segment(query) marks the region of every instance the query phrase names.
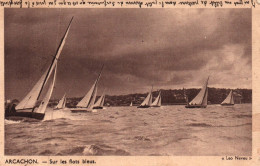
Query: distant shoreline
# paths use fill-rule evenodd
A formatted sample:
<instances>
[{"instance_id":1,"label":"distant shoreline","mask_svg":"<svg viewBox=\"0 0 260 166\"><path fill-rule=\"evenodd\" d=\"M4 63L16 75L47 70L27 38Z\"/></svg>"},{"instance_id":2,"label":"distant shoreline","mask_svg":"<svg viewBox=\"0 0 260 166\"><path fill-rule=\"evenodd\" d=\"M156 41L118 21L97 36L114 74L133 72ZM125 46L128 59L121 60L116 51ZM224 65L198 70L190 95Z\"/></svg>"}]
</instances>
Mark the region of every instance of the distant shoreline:
<instances>
[{"instance_id":1,"label":"distant shoreline","mask_svg":"<svg viewBox=\"0 0 260 166\"><path fill-rule=\"evenodd\" d=\"M161 91L162 103L162 105L186 105L186 100L184 95L186 94L187 97L189 102L199 93L200 89L192 88L190 89L170 89L166 90L162 89L158 90L152 92L153 100L158 96L159 92L160 91ZM216 104L220 104L226 97L229 93L232 89L234 94L237 98L234 104L247 103L252 103L252 89L238 89L213 88L209 87L208 90L208 105ZM133 105L133 106L137 106L141 104L144 99L147 95L147 93L133 93L135 94L119 95L106 95L104 105L105 107L110 106L128 106L132 101ZM83 97L84 96L80 97L68 97L67 100L66 107L70 108L74 108L77 104ZM51 99L49 103L49 107L53 107L57 105L57 104L60 99ZM19 103L18 99L14 99L11 103ZM97 100L100 96L97 96Z\"/></svg>"}]
</instances>

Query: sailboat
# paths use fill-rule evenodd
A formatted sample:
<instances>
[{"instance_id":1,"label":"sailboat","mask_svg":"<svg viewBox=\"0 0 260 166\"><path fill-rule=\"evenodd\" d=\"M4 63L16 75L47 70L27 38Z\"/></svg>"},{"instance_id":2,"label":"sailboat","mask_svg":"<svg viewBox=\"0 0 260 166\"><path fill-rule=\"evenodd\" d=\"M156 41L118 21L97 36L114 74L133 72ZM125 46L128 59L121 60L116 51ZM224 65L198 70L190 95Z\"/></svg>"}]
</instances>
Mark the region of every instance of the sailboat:
<instances>
[{"instance_id":1,"label":"sailboat","mask_svg":"<svg viewBox=\"0 0 260 166\"><path fill-rule=\"evenodd\" d=\"M151 106L152 102L152 89L148 94L144 101L142 102L140 106L136 107L139 108L149 108Z\"/></svg>"},{"instance_id":2,"label":"sailboat","mask_svg":"<svg viewBox=\"0 0 260 166\"><path fill-rule=\"evenodd\" d=\"M95 104L94 103L93 109L103 109L104 102L105 98L105 96L103 93L101 97L100 95L100 97Z\"/></svg>"},{"instance_id":3,"label":"sailboat","mask_svg":"<svg viewBox=\"0 0 260 166\"><path fill-rule=\"evenodd\" d=\"M68 34L73 17L71 19L64 35L57 50L55 55L52 60L51 64L47 70L41 77L31 90L21 101L15 108L13 111L9 112L7 111L5 115L6 118L17 117L25 117L43 120L45 115L45 111L49 102L54 87L56 75L57 65L57 63L66 39ZM36 104L40 97L49 79L52 74L53 74L53 79L49 86L48 90L40 104L38 108L36 108Z\"/></svg>"},{"instance_id":4,"label":"sailboat","mask_svg":"<svg viewBox=\"0 0 260 166\"><path fill-rule=\"evenodd\" d=\"M133 105L132 101L131 100L130 107L134 106Z\"/></svg>"},{"instance_id":5,"label":"sailboat","mask_svg":"<svg viewBox=\"0 0 260 166\"><path fill-rule=\"evenodd\" d=\"M234 101L233 92L232 89L229 94L226 98L221 104L223 106L233 106L234 105Z\"/></svg>"},{"instance_id":6,"label":"sailboat","mask_svg":"<svg viewBox=\"0 0 260 166\"><path fill-rule=\"evenodd\" d=\"M59 101L57 105L54 109L56 110L60 109L64 109L66 105L66 94L64 94L64 95L60 101Z\"/></svg>"},{"instance_id":7,"label":"sailboat","mask_svg":"<svg viewBox=\"0 0 260 166\"><path fill-rule=\"evenodd\" d=\"M160 107L161 105L161 91L160 91L157 97L153 103L152 102L151 107Z\"/></svg>"},{"instance_id":8,"label":"sailboat","mask_svg":"<svg viewBox=\"0 0 260 166\"><path fill-rule=\"evenodd\" d=\"M200 91L194 99L185 106L187 108L206 108L207 106L208 90L207 84L208 86L208 84L209 76L201 90Z\"/></svg>"},{"instance_id":9,"label":"sailboat","mask_svg":"<svg viewBox=\"0 0 260 166\"><path fill-rule=\"evenodd\" d=\"M88 92L83 98L76 106L76 108L72 108L71 111L72 113L83 112L92 112L92 111L96 97L97 91L97 85L101 75L103 68L104 65L103 65L97 79L96 80L89 91Z\"/></svg>"}]
</instances>

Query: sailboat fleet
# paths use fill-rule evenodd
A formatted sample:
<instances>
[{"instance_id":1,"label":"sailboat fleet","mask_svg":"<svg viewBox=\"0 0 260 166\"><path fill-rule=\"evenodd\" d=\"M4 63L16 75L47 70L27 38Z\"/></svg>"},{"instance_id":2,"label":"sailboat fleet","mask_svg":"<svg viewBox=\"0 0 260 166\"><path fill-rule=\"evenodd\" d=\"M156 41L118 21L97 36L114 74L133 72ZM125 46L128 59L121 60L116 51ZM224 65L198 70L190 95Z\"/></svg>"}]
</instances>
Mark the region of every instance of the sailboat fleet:
<instances>
[{"instance_id":1,"label":"sailboat fleet","mask_svg":"<svg viewBox=\"0 0 260 166\"><path fill-rule=\"evenodd\" d=\"M159 91L159 93L155 100L154 101L153 103L152 101L152 97L153 99L152 94L152 89L148 94L144 101L140 104L141 105L136 108L143 108L156 107L160 107L161 105L161 91Z\"/></svg>"},{"instance_id":2,"label":"sailboat fleet","mask_svg":"<svg viewBox=\"0 0 260 166\"><path fill-rule=\"evenodd\" d=\"M140 104L141 105L136 108L149 108L152 104L152 88L151 90L148 94L144 101Z\"/></svg>"},{"instance_id":3,"label":"sailboat fleet","mask_svg":"<svg viewBox=\"0 0 260 166\"><path fill-rule=\"evenodd\" d=\"M104 65L103 65L99 74L97 78L91 88L83 98L76 106L76 108L71 109L71 112L75 113L80 112L92 112L93 107L95 106L95 102L97 93L97 85L99 80L101 76L101 75Z\"/></svg>"},{"instance_id":4,"label":"sailboat fleet","mask_svg":"<svg viewBox=\"0 0 260 166\"><path fill-rule=\"evenodd\" d=\"M44 119L46 109L52 94L54 88L57 71L58 61L66 40L73 18L72 17L66 30L64 35L61 40L56 52L49 67L43 74L38 81L27 95L19 102L14 111L9 112L5 113L5 118L12 117L25 117L37 119L42 120ZM103 109L105 98L104 92L96 102L97 92L98 82L99 82L104 65L103 65L96 80L90 89L82 99L78 103L75 108L71 108L70 110L72 113L85 112L92 112L93 109ZM206 108L208 103L208 86L209 76L205 83L200 91L193 100L189 102L186 94L184 89L184 94L187 104L184 108ZM152 89L148 94L144 100L137 108L161 107L162 99L161 95L161 91L159 91L158 95L153 102ZM221 104L223 106L230 106L234 105L234 99L232 89L227 97ZM66 93L64 95L55 107L54 110L64 109L66 106ZM40 98L43 94L43 89L47 90L46 94L42 98L38 107L36 105ZM133 103L131 102L130 106L132 107Z\"/></svg>"}]
</instances>

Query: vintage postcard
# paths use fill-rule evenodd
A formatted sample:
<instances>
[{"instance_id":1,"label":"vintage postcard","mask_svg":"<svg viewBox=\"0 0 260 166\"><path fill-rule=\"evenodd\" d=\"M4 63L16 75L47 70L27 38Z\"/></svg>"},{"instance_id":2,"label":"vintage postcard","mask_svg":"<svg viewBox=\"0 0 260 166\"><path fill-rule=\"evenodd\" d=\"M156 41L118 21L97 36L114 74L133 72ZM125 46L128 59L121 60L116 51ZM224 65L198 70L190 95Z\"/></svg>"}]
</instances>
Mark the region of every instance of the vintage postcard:
<instances>
[{"instance_id":1,"label":"vintage postcard","mask_svg":"<svg viewBox=\"0 0 260 166\"><path fill-rule=\"evenodd\" d=\"M137 1L73 1L35 0L33 1L1 1L1 49L1 119L1 165L39 165L43 166L56 165L74 166L87 165L145 165L153 166L178 165L260 165L260 136L259 73L260 13L258 1Z\"/></svg>"}]
</instances>

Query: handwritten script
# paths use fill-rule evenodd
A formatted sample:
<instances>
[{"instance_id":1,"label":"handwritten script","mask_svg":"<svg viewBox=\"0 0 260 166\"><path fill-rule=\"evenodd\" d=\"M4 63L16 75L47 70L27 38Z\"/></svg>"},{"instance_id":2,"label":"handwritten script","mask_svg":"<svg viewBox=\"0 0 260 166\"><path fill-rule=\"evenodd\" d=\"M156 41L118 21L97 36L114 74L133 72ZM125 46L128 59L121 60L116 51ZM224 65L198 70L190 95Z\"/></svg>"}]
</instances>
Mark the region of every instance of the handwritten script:
<instances>
[{"instance_id":1,"label":"handwritten script","mask_svg":"<svg viewBox=\"0 0 260 166\"><path fill-rule=\"evenodd\" d=\"M254 8L258 5L260 5L260 0L145 0L141 1L135 0L0 0L0 6L4 7L25 8L31 8L54 7L60 8L71 7L79 8L90 7L97 7L104 8L102 7L117 8L123 7L132 8L153 8L176 7L200 7L202 6L215 8L228 7L243 7Z\"/></svg>"}]
</instances>

